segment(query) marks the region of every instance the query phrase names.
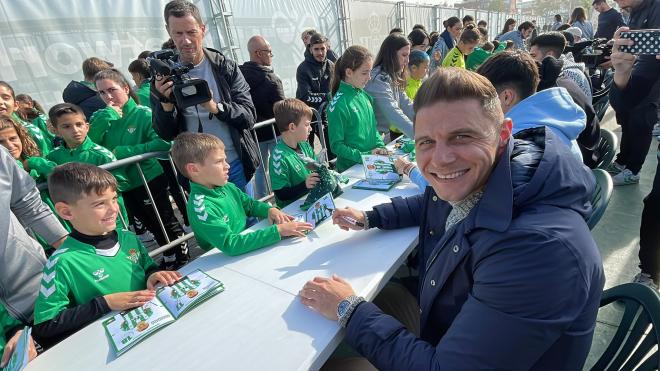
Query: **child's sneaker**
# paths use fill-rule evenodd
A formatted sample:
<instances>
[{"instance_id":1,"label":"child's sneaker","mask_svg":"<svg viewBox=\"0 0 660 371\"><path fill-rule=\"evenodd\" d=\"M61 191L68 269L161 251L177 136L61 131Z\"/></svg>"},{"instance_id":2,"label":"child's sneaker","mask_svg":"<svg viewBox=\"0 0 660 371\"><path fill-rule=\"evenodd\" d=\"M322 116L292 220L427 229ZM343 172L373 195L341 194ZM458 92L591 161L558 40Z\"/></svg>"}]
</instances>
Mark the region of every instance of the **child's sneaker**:
<instances>
[{"instance_id":1,"label":"child's sneaker","mask_svg":"<svg viewBox=\"0 0 660 371\"><path fill-rule=\"evenodd\" d=\"M640 176L637 174L633 174L629 169L625 169L612 177L612 179L614 186L630 185L639 183Z\"/></svg>"},{"instance_id":2,"label":"child's sneaker","mask_svg":"<svg viewBox=\"0 0 660 371\"><path fill-rule=\"evenodd\" d=\"M161 271L162 270L173 271L178 269L176 256L173 254L171 255L163 255L162 261L159 265Z\"/></svg>"},{"instance_id":3,"label":"child's sneaker","mask_svg":"<svg viewBox=\"0 0 660 371\"><path fill-rule=\"evenodd\" d=\"M613 161L605 170L612 175L614 175L618 174L624 170L626 166L618 164L616 161Z\"/></svg>"}]
</instances>

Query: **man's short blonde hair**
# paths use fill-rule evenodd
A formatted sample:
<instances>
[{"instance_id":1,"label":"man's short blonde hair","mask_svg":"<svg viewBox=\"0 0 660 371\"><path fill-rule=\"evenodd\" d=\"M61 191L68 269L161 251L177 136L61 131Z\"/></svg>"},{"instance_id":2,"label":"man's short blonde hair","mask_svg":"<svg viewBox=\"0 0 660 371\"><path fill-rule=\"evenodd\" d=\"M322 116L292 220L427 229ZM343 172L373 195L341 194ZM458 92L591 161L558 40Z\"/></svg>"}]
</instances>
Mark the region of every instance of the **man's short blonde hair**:
<instances>
[{"instance_id":1,"label":"man's short blonde hair","mask_svg":"<svg viewBox=\"0 0 660 371\"><path fill-rule=\"evenodd\" d=\"M194 133L186 132L178 135L173 142L171 149L172 158L178 170L186 177L190 177L186 170L186 164L193 163L202 164L211 151L218 150L225 150L225 145L218 137L205 133Z\"/></svg>"},{"instance_id":2,"label":"man's short blonde hair","mask_svg":"<svg viewBox=\"0 0 660 371\"><path fill-rule=\"evenodd\" d=\"M499 128L503 121L504 117L496 89L487 78L477 73L462 68L450 67L438 69L438 70L422 84L414 100L414 109L415 115L423 108L434 104L440 101L450 102L473 99L477 100L481 105L484 115L491 119L495 128Z\"/></svg>"}]
</instances>

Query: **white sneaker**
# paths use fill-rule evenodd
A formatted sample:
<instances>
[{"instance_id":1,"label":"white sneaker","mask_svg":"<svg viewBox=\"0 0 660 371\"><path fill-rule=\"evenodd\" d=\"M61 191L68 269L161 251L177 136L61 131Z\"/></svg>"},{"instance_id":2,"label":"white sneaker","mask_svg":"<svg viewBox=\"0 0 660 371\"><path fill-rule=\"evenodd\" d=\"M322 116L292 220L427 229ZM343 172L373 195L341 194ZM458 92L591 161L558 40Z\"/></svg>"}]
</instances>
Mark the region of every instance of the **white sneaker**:
<instances>
[{"instance_id":1,"label":"white sneaker","mask_svg":"<svg viewBox=\"0 0 660 371\"><path fill-rule=\"evenodd\" d=\"M633 174L629 169L625 169L612 177L613 185L616 186L638 184L640 178L639 174Z\"/></svg>"},{"instance_id":2,"label":"white sneaker","mask_svg":"<svg viewBox=\"0 0 660 371\"><path fill-rule=\"evenodd\" d=\"M634 283L638 283L649 287L657 291L659 289L658 286L653 280L650 275L646 273L640 272L633 278L632 282Z\"/></svg>"},{"instance_id":3,"label":"white sneaker","mask_svg":"<svg viewBox=\"0 0 660 371\"><path fill-rule=\"evenodd\" d=\"M623 165L618 164L616 161L613 161L605 170L613 176L617 174L618 174L625 169L625 166Z\"/></svg>"}]
</instances>

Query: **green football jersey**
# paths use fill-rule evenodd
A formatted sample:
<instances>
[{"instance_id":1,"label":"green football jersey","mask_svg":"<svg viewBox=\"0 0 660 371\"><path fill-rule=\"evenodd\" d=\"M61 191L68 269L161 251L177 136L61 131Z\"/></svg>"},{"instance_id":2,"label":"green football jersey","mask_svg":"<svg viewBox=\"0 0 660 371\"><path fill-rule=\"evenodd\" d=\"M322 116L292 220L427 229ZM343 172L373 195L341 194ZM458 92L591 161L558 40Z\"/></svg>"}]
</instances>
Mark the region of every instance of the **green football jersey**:
<instances>
[{"instance_id":1,"label":"green football jersey","mask_svg":"<svg viewBox=\"0 0 660 371\"><path fill-rule=\"evenodd\" d=\"M51 319L63 310L89 302L96 297L115 293L141 290L146 288L146 272L156 270L157 267L140 241L133 233L125 230L118 230L118 242L113 248L106 250L98 250L93 246L81 242L71 237L67 238L63 243L51 256L45 264L39 293L35 304L34 315L34 323L38 324Z\"/></svg>"},{"instance_id":2,"label":"green football jersey","mask_svg":"<svg viewBox=\"0 0 660 371\"><path fill-rule=\"evenodd\" d=\"M51 136L44 134L39 127L29 122L23 120L14 113L12 117L16 122L21 124L27 131L36 144L39 149L42 156L46 155L53 149L53 145Z\"/></svg>"},{"instance_id":3,"label":"green football jersey","mask_svg":"<svg viewBox=\"0 0 660 371\"><path fill-rule=\"evenodd\" d=\"M294 149L288 146L284 141L280 140L275 147L271 155L269 163L269 174L273 190L277 190L288 187L292 187L304 182L311 171L305 168L305 163L300 156L304 156L316 160L316 157L312 148L307 141L303 141L297 144L302 152L299 153ZM288 202L276 198L278 207L282 207L287 206Z\"/></svg>"},{"instance_id":4,"label":"green football jersey","mask_svg":"<svg viewBox=\"0 0 660 371\"><path fill-rule=\"evenodd\" d=\"M276 224L250 233L240 234L245 228L247 215L262 218L266 218L271 205L253 199L239 189L232 183L210 189L201 185L191 182L191 190L187 206L187 211L191 227L201 248L207 251L214 247L231 256L238 255L270 245L281 239Z\"/></svg>"}]
</instances>

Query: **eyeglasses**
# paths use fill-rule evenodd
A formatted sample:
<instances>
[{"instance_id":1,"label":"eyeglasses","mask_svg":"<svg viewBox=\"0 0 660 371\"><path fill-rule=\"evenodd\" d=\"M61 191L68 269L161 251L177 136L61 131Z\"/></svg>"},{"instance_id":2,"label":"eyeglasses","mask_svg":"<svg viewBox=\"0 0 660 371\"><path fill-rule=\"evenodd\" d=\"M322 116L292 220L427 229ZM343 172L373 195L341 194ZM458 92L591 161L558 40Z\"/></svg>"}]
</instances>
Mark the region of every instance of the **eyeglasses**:
<instances>
[{"instance_id":1,"label":"eyeglasses","mask_svg":"<svg viewBox=\"0 0 660 371\"><path fill-rule=\"evenodd\" d=\"M271 56L273 56L274 55L272 50L264 49L260 50L256 50L259 52L264 52Z\"/></svg>"}]
</instances>

